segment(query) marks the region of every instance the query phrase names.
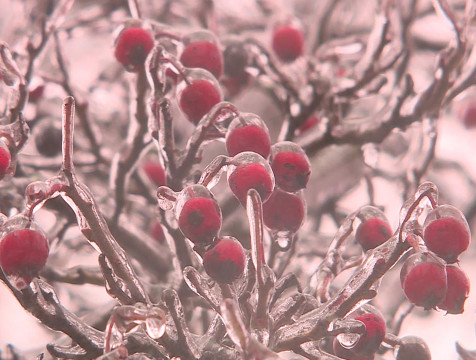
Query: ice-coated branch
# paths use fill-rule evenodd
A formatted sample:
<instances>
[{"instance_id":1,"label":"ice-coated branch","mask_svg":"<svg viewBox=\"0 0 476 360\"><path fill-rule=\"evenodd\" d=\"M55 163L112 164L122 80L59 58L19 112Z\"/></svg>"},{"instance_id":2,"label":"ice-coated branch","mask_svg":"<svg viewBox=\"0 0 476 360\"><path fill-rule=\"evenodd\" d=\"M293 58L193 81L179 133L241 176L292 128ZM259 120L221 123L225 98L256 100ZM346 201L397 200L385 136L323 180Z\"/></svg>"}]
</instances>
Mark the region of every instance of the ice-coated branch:
<instances>
[{"instance_id":1,"label":"ice-coated branch","mask_svg":"<svg viewBox=\"0 0 476 360\"><path fill-rule=\"evenodd\" d=\"M224 113L230 113L238 115L238 111L234 105L228 102L220 102L213 107L199 122L193 134L190 138L186 145L185 154L181 160L177 170L178 177L182 179L189 172L192 166L196 163L200 161L200 149L203 143L207 140L213 140L224 136L225 134L220 131L216 128L216 123L219 117Z\"/></svg>"},{"instance_id":2,"label":"ice-coated branch","mask_svg":"<svg viewBox=\"0 0 476 360\"><path fill-rule=\"evenodd\" d=\"M129 122L128 138L121 151L114 156L112 165L110 182L114 190L116 204L112 219L113 223L118 221L126 202L126 189L130 175L141 153L146 145L144 138L148 131L148 118L146 102L146 95L148 91L148 86L145 71L141 70L138 75L136 80L135 99L134 104L130 106L134 113Z\"/></svg>"},{"instance_id":3,"label":"ice-coated branch","mask_svg":"<svg viewBox=\"0 0 476 360\"><path fill-rule=\"evenodd\" d=\"M401 211L399 229L392 238L380 246L368 252L366 257L362 264L339 291L328 301L320 307L304 315L294 324L283 327L276 332L276 340L271 349L278 351L292 349L301 344L306 342L320 339L328 334L328 328L332 321L343 317L361 301L372 298L376 295L375 284L400 258L411 246L401 234L412 230L406 228L407 222L420 214L422 199L429 198L432 206L437 202L436 188L430 183L424 183L417 190L414 197L406 202Z\"/></svg>"},{"instance_id":4,"label":"ice-coated branch","mask_svg":"<svg viewBox=\"0 0 476 360\"><path fill-rule=\"evenodd\" d=\"M68 184L62 195L65 200L76 213L78 224L82 233L107 259L116 276L121 279L134 302L139 302L148 303L148 298L144 288L131 266L123 249L119 246L117 242L110 232L106 222L99 209L93 196L88 188L77 180L74 170L73 157L74 106L74 98L68 97L64 100L63 107L63 167L61 172Z\"/></svg>"},{"instance_id":5,"label":"ice-coated branch","mask_svg":"<svg viewBox=\"0 0 476 360\"><path fill-rule=\"evenodd\" d=\"M98 356L102 351L102 339L103 333L86 324L75 315L61 305L53 288L48 284L39 279L35 280L31 286L21 291L15 289L4 274L0 269L0 279L10 290L25 310L29 312L44 324L53 330L60 331L66 334L82 348L88 356Z\"/></svg>"},{"instance_id":6,"label":"ice-coated branch","mask_svg":"<svg viewBox=\"0 0 476 360\"><path fill-rule=\"evenodd\" d=\"M80 122L81 129L85 134L89 142L91 150L95 157L98 163L108 163L109 161L104 158L101 153L101 148L94 131L88 111L88 103L80 101L76 106L77 116ZM72 87L63 51L57 31L55 31L54 34L56 59L63 79L60 84L68 96L78 99L76 92Z\"/></svg>"}]
</instances>

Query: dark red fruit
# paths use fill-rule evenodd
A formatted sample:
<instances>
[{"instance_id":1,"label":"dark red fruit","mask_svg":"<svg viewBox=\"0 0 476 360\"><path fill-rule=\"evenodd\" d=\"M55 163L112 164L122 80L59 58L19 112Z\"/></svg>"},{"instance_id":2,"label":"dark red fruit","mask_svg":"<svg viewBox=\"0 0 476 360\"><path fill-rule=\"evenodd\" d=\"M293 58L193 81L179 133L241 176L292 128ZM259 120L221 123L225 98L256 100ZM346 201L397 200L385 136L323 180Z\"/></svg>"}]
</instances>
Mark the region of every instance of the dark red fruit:
<instances>
[{"instance_id":1,"label":"dark red fruit","mask_svg":"<svg viewBox=\"0 0 476 360\"><path fill-rule=\"evenodd\" d=\"M225 74L229 77L237 77L245 73L245 70L248 65L249 59L249 55L247 50L244 44L240 42L233 42L226 46L223 56L224 58L224 68Z\"/></svg>"},{"instance_id":2,"label":"dark red fruit","mask_svg":"<svg viewBox=\"0 0 476 360\"><path fill-rule=\"evenodd\" d=\"M233 193L242 204L246 203L247 194L249 190L253 188L258 192L263 202L265 202L270 196L273 190L274 186L273 178L271 176L268 170L260 163L250 163L248 164L239 164L229 176L228 179L229 187Z\"/></svg>"},{"instance_id":3,"label":"dark red fruit","mask_svg":"<svg viewBox=\"0 0 476 360\"><path fill-rule=\"evenodd\" d=\"M415 254L407 259L401 271L401 282L403 290L409 301L418 306L422 306L426 309L430 309L435 307L445 299L447 288L447 277L445 267L441 264L435 261L431 261L431 257L427 254Z\"/></svg>"},{"instance_id":4,"label":"dark red fruit","mask_svg":"<svg viewBox=\"0 0 476 360\"><path fill-rule=\"evenodd\" d=\"M154 220L150 223L149 228L149 233L151 237L159 243L161 243L161 244L165 242L165 237L162 226L159 222Z\"/></svg>"},{"instance_id":5,"label":"dark red fruit","mask_svg":"<svg viewBox=\"0 0 476 360\"><path fill-rule=\"evenodd\" d=\"M463 122L466 128L471 128L476 127L476 106L472 105L469 105L465 111L464 114L463 118Z\"/></svg>"},{"instance_id":6,"label":"dark red fruit","mask_svg":"<svg viewBox=\"0 0 476 360\"><path fill-rule=\"evenodd\" d=\"M301 226L304 220L305 212L303 201L299 196L282 191L278 189L275 189L271 196L263 206L263 220L265 225L272 230L281 231L288 231L295 233Z\"/></svg>"},{"instance_id":7,"label":"dark red fruit","mask_svg":"<svg viewBox=\"0 0 476 360\"><path fill-rule=\"evenodd\" d=\"M242 114L231 122L226 135L226 146L229 156L234 156L242 152L249 151L254 152L260 155L264 158L268 157L271 149L270 144L270 139L268 131L263 121L257 116L253 114Z\"/></svg>"},{"instance_id":8,"label":"dark red fruit","mask_svg":"<svg viewBox=\"0 0 476 360\"><path fill-rule=\"evenodd\" d=\"M423 238L428 249L432 251L439 256L444 259L449 263L453 263L457 261L459 255L467 249L470 243L470 234L466 225L459 220L453 217L443 217L436 219L425 225Z\"/></svg>"},{"instance_id":9,"label":"dark red fruit","mask_svg":"<svg viewBox=\"0 0 476 360\"><path fill-rule=\"evenodd\" d=\"M35 145L39 153L47 157L54 157L60 153L62 148L62 132L60 128L51 124L41 127L35 139Z\"/></svg>"},{"instance_id":10,"label":"dark red fruit","mask_svg":"<svg viewBox=\"0 0 476 360\"><path fill-rule=\"evenodd\" d=\"M151 161L147 161L143 166L143 168L148 177L155 185L160 186L165 186L166 184L166 176L165 171L161 164L157 162Z\"/></svg>"},{"instance_id":11,"label":"dark red fruit","mask_svg":"<svg viewBox=\"0 0 476 360\"><path fill-rule=\"evenodd\" d=\"M395 349L395 360L431 360L431 354L427 344L419 337L411 336L407 336L400 339L400 343Z\"/></svg>"},{"instance_id":12,"label":"dark red fruit","mask_svg":"<svg viewBox=\"0 0 476 360\"><path fill-rule=\"evenodd\" d=\"M39 231L31 229L19 229L6 234L0 241L0 264L5 274L17 278L25 283L19 287L24 287L32 281L40 272L46 263L49 252L49 244L44 234Z\"/></svg>"},{"instance_id":13,"label":"dark red fruit","mask_svg":"<svg viewBox=\"0 0 476 360\"><path fill-rule=\"evenodd\" d=\"M209 243L217 236L222 224L222 216L221 211L216 202L213 198L198 197L194 197L187 200L184 204L180 212L178 219L178 225L183 234L194 243Z\"/></svg>"},{"instance_id":14,"label":"dark red fruit","mask_svg":"<svg viewBox=\"0 0 476 360\"><path fill-rule=\"evenodd\" d=\"M470 287L470 283L468 278L462 270L455 266L446 266L447 280L447 291L445 299L440 303L438 304L438 308L446 311L451 314L460 314L464 312L464 304L469 294Z\"/></svg>"},{"instance_id":15,"label":"dark red fruit","mask_svg":"<svg viewBox=\"0 0 476 360\"><path fill-rule=\"evenodd\" d=\"M211 248L206 251L203 257L203 263L205 270L209 276L217 282L229 284L240 277L244 272L246 257L243 247L238 241L230 237L224 237L215 242Z\"/></svg>"},{"instance_id":16,"label":"dark red fruit","mask_svg":"<svg viewBox=\"0 0 476 360\"><path fill-rule=\"evenodd\" d=\"M11 162L11 154L8 148L4 143L4 142L0 140L0 181L6 175L10 166Z\"/></svg>"},{"instance_id":17,"label":"dark red fruit","mask_svg":"<svg viewBox=\"0 0 476 360\"><path fill-rule=\"evenodd\" d=\"M379 315L372 313L368 313L355 317L355 320L358 320L364 323L365 327L365 331L360 337L357 343L351 349L356 353L364 355L372 355L377 351L385 336L386 331L386 327L385 322Z\"/></svg>"},{"instance_id":18,"label":"dark red fruit","mask_svg":"<svg viewBox=\"0 0 476 360\"><path fill-rule=\"evenodd\" d=\"M233 97L238 95L241 91L249 85L251 76L247 73L243 73L242 75L231 77L222 78L220 81L224 88L227 96L229 97Z\"/></svg>"},{"instance_id":19,"label":"dark red fruit","mask_svg":"<svg viewBox=\"0 0 476 360\"><path fill-rule=\"evenodd\" d=\"M218 47L215 43L206 41L198 41L190 43L186 46L181 56L180 60L184 66L192 68L201 68L210 71L217 79L223 74L223 61L222 54Z\"/></svg>"},{"instance_id":20,"label":"dark red fruit","mask_svg":"<svg viewBox=\"0 0 476 360\"><path fill-rule=\"evenodd\" d=\"M209 112L212 107L221 101L221 94L214 84L209 81L202 79L194 81L185 87L180 94L179 105L181 109L185 114L189 121L195 124L197 124L202 117Z\"/></svg>"},{"instance_id":21,"label":"dark red fruit","mask_svg":"<svg viewBox=\"0 0 476 360\"><path fill-rule=\"evenodd\" d=\"M337 338L334 338L333 345L334 354L340 358L348 360L372 360L374 359L374 355L363 355L355 353L350 349L344 348L340 343Z\"/></svg>"},{"instance_id":22,"label":"dark red fruit","mask_svg":"<svg viewBox=\"0 0 476 360\"><path fill-rule=\"evenodd\" d=\"M40 84L35 87L30 89L29 90L29 101L33 102L37 102L42 96L43 95L45 86L42 84Z\"/></svg>"},{"instance_id":23,"label":"dark red fruit","mask_svg":"<svg viewBox=\"0 0 476 360\"><path fill-rule=\"evenodd\" d=\"M361 245L365 252L366 250L372 249L382 244L391 237L392 231L388 223L382 219L376 218L371 218L361 223L357 229L355 237L357 242Z\"/></svg>"},{"instance_id":24,"label":"dark red fruit","mask_svg":"<svg viewBox=\"0 0 476 360\"><path fill-rule=\"evenodd\" d=\"M273 145L271 159L271 166L276 179L276 185L283 190L289 192L296 192L306 187L310 177L311 169L310 163L306 155L299 146L293 143L284 142Z\"/></svg>"},{"instance_id":25,"label":"dark red fruit","mask_svg":"<svg viewBox=\"0 0 476 360\"><path fill-rule=\"evenodd\" d=\"M139 70L144 64L146 57L153 47L154 41L151 35L145 30L141 28L128 28L121 32L117 40L115 47L115 58L130 71L135 72Z\"/></svg>"},{"instance_id":26,"label":"dark red fruit","mask_svg":"<svg viewBox=\"0 0 476 360\"><path fill-rule=\"evenodd\" d=\"M298 134L301 134L311 129L316 126L319 122L319 118L316 116L310 116L297 130Z\"/></svg>"},{"instance_id":27,"label":"dark red fruit","mask_svg":"<svg viewBox=\"0 0 476 360\"><path fill-rule=\"evenodd\" d=\"M280 60L284 62L289 62L293 61L303 54L304 48L304 36L302 32L298 29L294 27L290 26L283 26L275 29L273 34L272 43L272 47L274 51Z\"/></svg>"}]
</instances>

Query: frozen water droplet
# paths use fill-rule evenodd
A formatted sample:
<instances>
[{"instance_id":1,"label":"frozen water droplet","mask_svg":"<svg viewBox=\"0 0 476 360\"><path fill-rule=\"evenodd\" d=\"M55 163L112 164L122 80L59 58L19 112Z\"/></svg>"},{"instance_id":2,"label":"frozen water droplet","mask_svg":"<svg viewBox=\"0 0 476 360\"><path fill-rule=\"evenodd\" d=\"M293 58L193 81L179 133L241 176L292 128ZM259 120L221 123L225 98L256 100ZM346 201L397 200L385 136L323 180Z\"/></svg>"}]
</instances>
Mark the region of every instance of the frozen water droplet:
<instances>
[{"instance_id":1,"label":"frozen water droplet","mask_svg":"<svg viewBox=\"0 0 476 360\"><path fill-rule=\"evenodd\" d=\"M27 206L31 206L43 200L45 200L48 191L47 187L45 183L41 181L35 181L37 182L33 182L28 185L25 191L26 203Z\"/></svg>"},{"instance_id":2,"label":"frozen water droplet","mask_svg":"<svg viewBox=\"0 0 476 360\"><path fill-rule=\"evenodd\" d=\"M379 156L379 151L376 145L374 144L367 144L363 146L362 146L364 161L366 165L372 168L377 168L378 164Z\"/></svg>"},{"instance_id":3,"label":"frozen water droplet","mask_svg":"<svg viewBox=\"0 0 476 360\"><path fill-rule=\"evenodd\" d=\"M153 308L155 309L150 310L146 319L146 331L149 337L153 339L158 339L164 335L165 329L165 325L166 321L165 314L162 310L158 308Z\"/></svg>"},{"instance_id":4,"label":"frozen water droplet","mask_svg":"<svg viewBox=\"0 0 476 360\"><path fill-rule=\"evenodd\" d=\"M280 251L284 252L289 250L292 244L293 240L293 233L289 231L280 231L273 234L273 239L278 247Z\"/></svg>"},{"instance_id":5,"label":"frozen water droplet","mask_svg":"<svg viewBox=\"0 0 476 360\"><path fill-rule=\"evenodd\" d=\"M215 158L204 170L200 178L199 183L205 186L209 189L212 189L219 181L223 172L227 169L227 164L230 158L226 156L220 155Z\"/></svg>"},{"instance_id":6,"label":"frozen water droplet","mask_svg":"<svg viewBox=\"0 0 476 360\"><path fill-rule=\"evenodd\" d=\"M157 189L157 195L159 207L164 210L171 210L173 207L177 199L178 194L169 188L165 186L162 186Z\"/></svg>"},{"instance_id":7,"label":"frozen water droplet","mask_svg":"<svg viewBox=\"0 0 476 360\"><path fill-rule=\"evenodd\" d=\"M360 335L358 334L339 334L337 337L337 338L339 342L343 347L348 349L353 347L358 341L360 339Z\"/></svg>"},{"instance_id":8,"label":"frozen water droplet","mask_svg":"<svg viewBox=\"0 0 476 360\"><path fill-rule=\"evenodd\" d=\"M6 275L7 279L11 284L14 287L18 290L20 291L25 289L29 286L29 282L25 281L26 280L22 277L18 275L13 274L11 275Z\"/></svg>"}]
</instances>

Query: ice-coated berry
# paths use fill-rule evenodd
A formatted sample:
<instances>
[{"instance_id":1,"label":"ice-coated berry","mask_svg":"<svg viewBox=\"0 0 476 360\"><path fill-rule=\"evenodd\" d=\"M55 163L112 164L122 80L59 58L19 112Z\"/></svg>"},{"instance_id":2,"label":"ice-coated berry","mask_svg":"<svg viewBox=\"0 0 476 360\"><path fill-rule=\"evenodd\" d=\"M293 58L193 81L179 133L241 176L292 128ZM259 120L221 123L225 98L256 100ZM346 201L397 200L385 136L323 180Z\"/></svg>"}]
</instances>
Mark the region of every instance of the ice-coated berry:
<instances>
[{"instance_id":1,"label":"ice-coated berry","mask_svg":"<svg viewBox=\"0 0 476 360\"><path fill-rule=\"evenodd\" d=\"M395 351L395 360L431 360L431 354L427 344L420 338L415 336L407 336L400 339L400 343L396 346Z\"/></svg>"},{"instance_id":2,"label":"ice-coated berry","mask_svg":"<svg viewBox=\"0 0 476 360\"><path fill-rule=\"evenodd\" d=\"M361 245L365 252L366 250L372 249L382 244L391 237L392 231L388 223L382 219L376 218L371 218L361 223L357 229L355 237L357 242Z\"/></svg>"},{"instance_id":3,"label":"ice-coated berry","mask_svg":"<svg viewBox=\"0 0 476 360\"><path fill-rule=\"evenodd\" d=\"M340 358L348 360L372 360L374 359L374 355L364 355L355 353L350 349L344 348L340 343L337 338L334 338L333 345L334 354Z\"/></svg>"},{"instance_id":4,"label":"ice-coated berry","mask_svg":"<svg viewBox=\"0 0 476 360\"><path fill-rule=\"evenodd\" d=\"M438 304L438 308L446 311L451 314L460 314L464 312L464 304L469 294L470 287L470 283L468 278L464 272L459 268L455 266L446 266L447 280L447 290L445 299L440 303Z\"/></svg>"},{"instance_id":5,"label":"ice-coated berry","mask_svg":"<svg viewBox=\"0 0 476 360\"><path fill-rule=\"evenodd\" d=\"M48 124L44 126L42 124L37 134L34 139L35 141L35 145L39 153L47 157L54 157L61 152L62 144L62 132L60 128L52 124Z\"/></svg>"},{"instance_id":6,"label":"ice-coated berry","mask_svg":"<svg viewBox=\"0 0 476 360\"><path fill-rule=\"evenodd\" d=\"M295 27L287 25L276 28L273 33L272 42L272 47L275 53L281 61L286 62L291 62L293 61L303 54L304 48L304 36L301 30Z\"/></svg>"},{"instance_id":7,"label":"ice-coated berry","mask_svg":"<svg viewBox=\"0 0 476 360\"><path fill-rule=\"evenodd\" d=\"M428 215L425 221L423 238L427 248L445 260L449 263L453 263L458 260L458 256L468 248L470 243L471 238L468 224L462 215L459 210L449 205L443 205L433 210Z\"/></svg>"},{"instance_id":8,"label":"ice-coated berry","mask_svg":"<svg viewBox=\"0 0 476 360\"><path fill-rule=\"evenodd\" d=\"M225 74L229 77L238 77L244 73L249 61L249 55L247 50L245 46L242 42L235 41L227 45L224 51L223 58L224 56L224 70Z\"/></svg>"},{"instance_id":9,"label":"ice-coated berry","mask_svg":"<svg viewBox=\"0 0 476 360\"><path fill-rule=\"evenodd\" d=\"M276 185L283 190L289 192L296 192L306 187L310 177L311 169L310 163L306 154L297 144L285 141L276 144L272 146L270 163L276 180Z\"/></svg>"},{"instance_id":10,"label":"ice-coated berry","mask_svg":"<svg viewBox=\"0 0 476 360\"><path fill-rule=\"evenodd\" d=\"M271 149L269 132L265 124L257 115L251 114L241 114L230 123L226 136L226 148L229 156L233 156L246 151L256 152L264 158L268 158Z\"/></svg>"},{"instance_id":11,"label":"ice-coated berry","mask_svg":"<svg viewBox=\"0 0 476 360\"><path fill-rule=\"evenodd\" d=\"M49 252L49 244L44 234L38 230L32 229L19 229L6 233L0 241L0 265L5 274L14 278L17 286L22 288L28 285L40 272L46 263Z\"/></svg>"},{"instance_id":12,"label":"ice-coated berry","mask_svg":"<svg viewBox=\"0 0 476 360\"><path fill-rule=\"evenodd\" d=\"M444 265L432 259L428 253L411 255L405 262L402 268L400 276L402 287L407 298L414 304L429 309L433 308L443 301L446 295L447 289L447 277Z\"/></svg>"},{"instance_id":13,"label":"ice-coated berry","mask_svg":"<svg viewBox=\"0 0 476 360\"><path fill-rule=\"evenodd\" d=\"M217 282L229 284L240 277L244 272L246 257L243 247L237 240L231 237L223 237L215 242L211 248L206 251L203 257L203 263L205 270L209 276Z\"/></svg>"},{"instance_id":14,"label":"ice-coated berry","mask_svg":"<svg viewBox=\"0 0 476 360\"><path fill-rule=\"evenodd\" d=\"M295 233L301 226L303 222L305 214L305 210L303 200L297 195L285 192L278 189L275 189L267 202L263 204L263 220L265 225L272 230L281 231L288 231Z\"/></svg>"},{"instance_id":15,"label":"ice-coated berry","mask_svg":"<svg viewBox=\"0 0 476 360\"><path fill-rule=\"evenodd\" d=\"M137 72L144 64L146 57L153 47L154 41L151 35L144 29L136 27L132 27L124 30L120 33L115 45L115 57L128 71Z\"/></svg>"},{"instance_id":16,"label":"ice-coated berry","mask_svg":"<svg viewBox=\"0 0 476 360\"><path fill-rule=\"evenodd\" d=\"M186 86L179 95L179 104L180 108L186 116L189 121L195 124L197 124L202 117L209 112L212 107L221 101L222 98L220 92L212 82L204 79L197 79Z\"/></svg>"},{"instance_id":17,"label":"ice-coated berry","mask_svg":"<svg viewBox=\"0 0 476 360\"><path fill-rule=\"evenodd\" d=\"M216 43L205 41L195 41L197 42L192 42L186 46L181 56L180 60L184 66L192 68L202 68L209 71L218 79L223 73L223 60L221 52Z\"/></svg>"},{"instance_id":18,"label":"ice-coated berry","mask_svg":"<svg viewBox=\"0 0 476 360\"><path fill-rule=\"evenodd\" d=\"M222 224L222 216L221 211L215 199L202 197L193 197L185 202L178 217L178 225L183 234L194 243L209 243L217 236Z\"/></svg>"},{"instance_id":19,"label":"ice-coated berry","mask_svg":"<svg viewBox=\"0 0 476 360\"><path fill-rule=\"evenodd\" d=\"M352 348L353 352L363 355L372 355L377 351L385 336L386 331L386 327L385 322L382 317L377 314L371 313L367 313L355 317L355 320L358 320L364 323L365 327L365 331L360 337L356 344Z\"/></svg>"},{"instance_id":20,"label":"ice-coated berry","mask_svg":"<svg viewBox=\"0 0 476 360\"><path fill-rule=\"evenodd\" d=\"M258 154L251 152L243 152L234 157L233 162L237 165L233 166L230 166L228 172L228 183L231 190L235 196L242 204L246 203L247 194L250 189L255 189L260 195L262 202L267 201L271 194L274 188L274 178L267 162Z\"/></svg>"},{"instance_id":21,"label":"ice-coated berry","mask_svg":"<svg viewBox=\"0 0 476 360\"><path fill-rule=\"evenodd\" d=\"M165 242L165 237L162 226L158 221L155 220L150 223L149 228L149 233L151 237L159 243L161 243L161 244Z\"/></svg>"},{"instance_id":22,"label":"ice-coated berry","mask_svg":"<svg viewBox=\"0 0 476 360\"><path fill-rule=\"evenodd\" d=\"M0 180L4 178L4 177L7 173L11 163L11 154L8 148L4 142L4 141L0 139Z\"/></svg>"},{"instance_id":23,"label":"ice-coated berry","mask_svg":"<svg viewBox=\"0 0 476 360\"><path fill-rule=\"evenodd\" d=\"M147 161L143 166L143 170L144 170L147 176L155 185L160 186L165 186L166 184L166 176L165 171L163 167L160 163L152 161Z\"/></svg>"}]
</instances>

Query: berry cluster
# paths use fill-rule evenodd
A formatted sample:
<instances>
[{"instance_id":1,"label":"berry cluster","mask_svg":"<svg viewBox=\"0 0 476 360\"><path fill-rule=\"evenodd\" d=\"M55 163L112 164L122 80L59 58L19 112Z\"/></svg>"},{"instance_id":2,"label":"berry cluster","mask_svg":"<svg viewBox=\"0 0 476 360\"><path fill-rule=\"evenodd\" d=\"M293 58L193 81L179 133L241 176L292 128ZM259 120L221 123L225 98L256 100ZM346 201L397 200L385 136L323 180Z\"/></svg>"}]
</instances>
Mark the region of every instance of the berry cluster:
<instances>
[{"instance_id":1,"label":"berry cluster","mask_svg":"<svg viewBox=\"0 0 476 360\"><path fill-rule=\"evenodd\" d=\"M406 260L401 273L401 283L406 296L413 304L429 309L437 307L451 314L461 314L464 310L464 304L469 293L470 286L468 277L460 268L452 264L458 261L458 256L468 248L470 243L470 234L469 227L464 217L459 210L449 205L443 205L435 208L427 216L424 224L423 235L423 240L428 251L419 251ZM417 250L421 249L417 245Z\"/></svg>"}]
</instances>

